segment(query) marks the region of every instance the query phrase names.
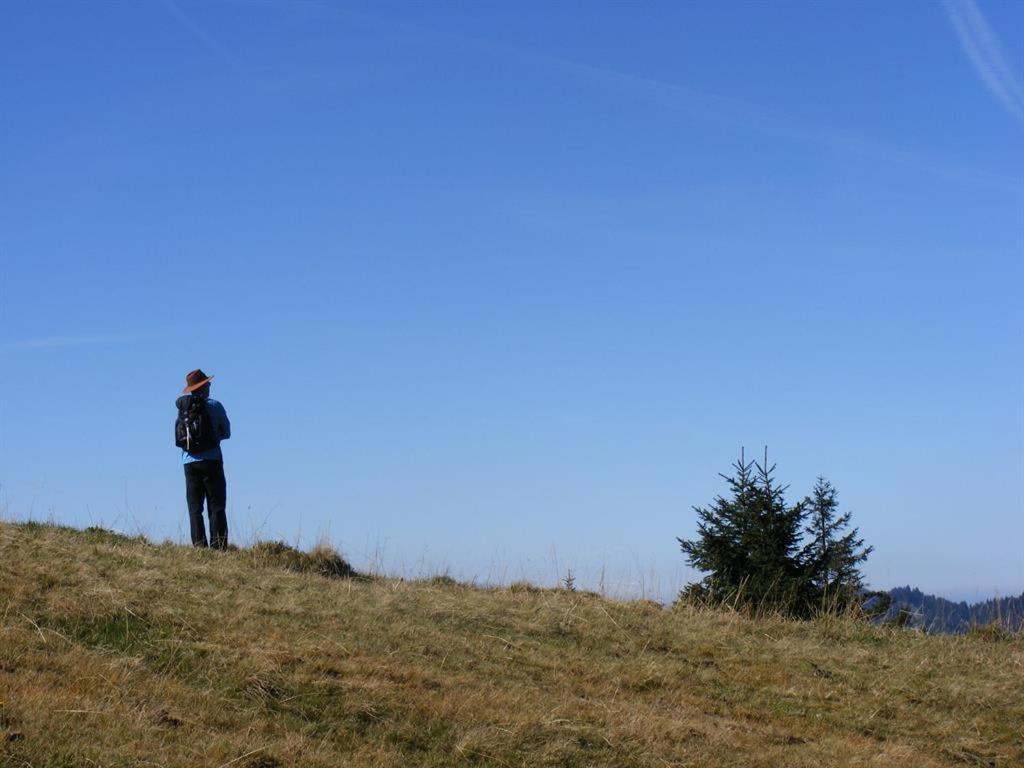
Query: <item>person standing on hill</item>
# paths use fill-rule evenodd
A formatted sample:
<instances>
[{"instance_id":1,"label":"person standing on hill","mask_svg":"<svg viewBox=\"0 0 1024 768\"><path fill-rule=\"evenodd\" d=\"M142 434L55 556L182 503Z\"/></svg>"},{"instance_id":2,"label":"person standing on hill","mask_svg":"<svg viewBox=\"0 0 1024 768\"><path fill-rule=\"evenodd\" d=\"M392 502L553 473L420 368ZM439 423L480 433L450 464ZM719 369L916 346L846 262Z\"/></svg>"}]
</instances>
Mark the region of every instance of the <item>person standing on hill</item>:
<instances>
[{"instance_id":1,"label":"person standing on hill","mask_svg":"<svg viewBox=\"0 0 1024 768\"><path fill-rule=\"evenodd\" d=\"M175 444L181 448L186 486L186 498L190 521L191 539L194 546L226 549L228 541L228 529L226 515L226 485L220 441L230 438L230 425L224 406L209 397L212 376L207 376L200 368L186 374L186 387L176 401L178 415L175 424ZM210 540L208 545L203 516L204 499L206 504L210 527Z\"/></svg>"}]
</instances>

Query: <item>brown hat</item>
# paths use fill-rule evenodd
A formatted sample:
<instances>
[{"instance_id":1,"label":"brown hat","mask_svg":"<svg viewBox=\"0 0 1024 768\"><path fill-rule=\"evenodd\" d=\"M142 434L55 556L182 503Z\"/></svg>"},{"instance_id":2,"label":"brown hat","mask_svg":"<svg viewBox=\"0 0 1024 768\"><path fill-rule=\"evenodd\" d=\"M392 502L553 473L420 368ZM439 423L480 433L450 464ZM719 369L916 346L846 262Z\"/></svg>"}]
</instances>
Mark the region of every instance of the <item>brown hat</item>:
<instances>
[{"instance_id":1,"label":"brown hat","mask_svg":"<svg viewBox=\"0 0 1024 768\"><path fill-rule=\"evenodd\" d=\"M213 376L208 376L200 369L196 369L186 374L186 386L182 393L191 393L201 388L213 379Z\"/></svg>"}]
</instances>

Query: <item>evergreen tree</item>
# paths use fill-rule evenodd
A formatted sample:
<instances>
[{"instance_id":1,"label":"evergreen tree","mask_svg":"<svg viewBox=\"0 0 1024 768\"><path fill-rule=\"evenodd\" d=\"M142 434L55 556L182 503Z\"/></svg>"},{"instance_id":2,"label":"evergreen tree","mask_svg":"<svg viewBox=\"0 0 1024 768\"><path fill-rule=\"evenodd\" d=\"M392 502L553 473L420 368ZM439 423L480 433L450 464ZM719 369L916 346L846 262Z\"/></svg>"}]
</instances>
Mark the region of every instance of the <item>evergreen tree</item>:
<instances>
[{"instance_id":1,"label":"evergreen tree","mask_svg":"<svg viewBox=\"0 0 1024 768\"><path fill-rule=\"evenodd\" d=\"M698 538L693 540L677 539L691 566L708 574L702 581L688 585L683 594L691 597L725 601L735 597L751 569L751 559L744 543L749 540L757 494L754 482L754 462L746 462L743 451L733 466L734 475L720 474L730 488L730 499L717 495L709 507L694 507L698 520Z\"/></svg>"},{"instance_id":2,"label":"evergreen tree","mask_svg":"<svg viewBox=\"0 0 1024 768\"><path fill-rule=\"evenodd\" d=\"M864 540L858 537L857 527L844 533L850 524L852 513L848 511L839 515L836 489L823 477L818 477L811 496L804 500L808 513L808 525L806 532L810 539L803 551L802 557L814 600L820 604L846 605L860 597L864 586L859 567L868 557L874 547L864 547Z\"/></svg>"},{"instance_id":3,"label":"evergreen tree","mask_svg":"<svg viewBox=\"0 0 1024 768\"><path fill-rule=\"evenodd\" d=\"M784 609L792 613L803 613L808 606L807 579L801 555L802 529L807 514L805 499L792 506L786 505L785 496L788 486L779 486L774 477L776 465L768 465L766 448L764 464L757 464L756 486L759 492L758 518L749 547L753 554L753 570L749 578L753 594L760 602Z\"/></svg>"},{"instance_id":4,"label":"evergreen tree","mask_svg":"<svg viewBox=\"0 0 1024 768\"><path fill-rule=\"evenodd\" d=\"M733 476L721 475L729 485L730 497L717 496L709 507L694 507L698 517L698 538L691 540L677 539L690 565L707 575L701 581L688 585L680 596L764 608L780 608L789 612L803 612L806 608L806 580L800 556L801 527L806 515L804 501L789 507L785 501L786 487L777 485L774 478L775 465L768 466L766 450L765 463L747 462L743 453L733 467Z\"/></svg>"}]
</instances>

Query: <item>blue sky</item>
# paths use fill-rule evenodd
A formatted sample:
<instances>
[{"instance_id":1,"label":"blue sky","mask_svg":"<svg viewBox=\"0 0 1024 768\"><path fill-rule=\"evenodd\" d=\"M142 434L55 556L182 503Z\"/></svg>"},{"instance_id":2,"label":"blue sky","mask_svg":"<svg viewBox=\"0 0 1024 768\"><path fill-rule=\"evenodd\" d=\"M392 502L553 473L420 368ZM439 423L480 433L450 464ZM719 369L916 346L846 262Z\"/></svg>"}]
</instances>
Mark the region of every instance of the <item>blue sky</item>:
<instances>
[{"instance_id":1,"label":"blue sky","mask_svg":"<svg viewBox=\"0 0 1024 768\"><path fill-rule=\"evenodd\" d=\"M463 578L552 580L571 567L586 585L666 597L691 577L674 538L694 534L693 505L710 502L738 451L768 448L795 500L825 474L876 551L864 570L875 588L905 584L963 599L1024 591L1024 312L1020 303L1024 257L1024 7L1017 3L366 3L155 0L93 3L21 1L4 4L0 39L0 505L5 516L108 526L182 540L187 533L181 470L172 442L173 400L191 367L210 371L236 433L225 447L233 537L277 536L306 546L326 534L357 563L409 574L447 569Z\"/></svg>"}]
</instances>

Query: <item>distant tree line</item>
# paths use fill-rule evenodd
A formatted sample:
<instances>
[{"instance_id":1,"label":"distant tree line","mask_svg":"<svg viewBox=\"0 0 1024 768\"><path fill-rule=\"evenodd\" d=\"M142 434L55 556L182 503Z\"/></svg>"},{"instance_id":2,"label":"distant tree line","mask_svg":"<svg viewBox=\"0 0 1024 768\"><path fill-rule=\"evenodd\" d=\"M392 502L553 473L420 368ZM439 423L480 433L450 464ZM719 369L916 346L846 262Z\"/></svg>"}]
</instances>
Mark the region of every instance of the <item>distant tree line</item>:
<instances>
[{"instance_id":1,"label":"distant tree line","mask_svg":"<svg viewBox=\"0 0 1024 768\"><path fill-rule=\"evenodd\" d=\"M936 633L964 633L973 629L996 625L1012 632L1024 631L1024 593L1016 597L995 598L978 603L956 602L925 593L919 589L906 586L889 590L891 601L884 616L885 620Z\"/></svg>"},{"instance_id":2,"label":"distant tree line","mask_svg":"<svg viewBox=\"0 0 1024 768\"><path fill-rule=\"evenodd\" d=\"M767 450L763 462L747 461L742 451L730 475L721 474L728 486L728 494L718 496L707 506L694 508L699 519L696 539L677 539L690 565L706 575L700 581L689 584L680 594L680 599L732 604L738 607L778 611L797 616L809 616L824 610L841 610L864 601L866 594L859 567L873 550L859 537L858 528L851 528L851 512L840 513L836 489L823 477L819 477L810 495L790 505L786 500L787 486L780 485L775 478L776 465L768 465Z\"/></svg>"}]
</instances>

